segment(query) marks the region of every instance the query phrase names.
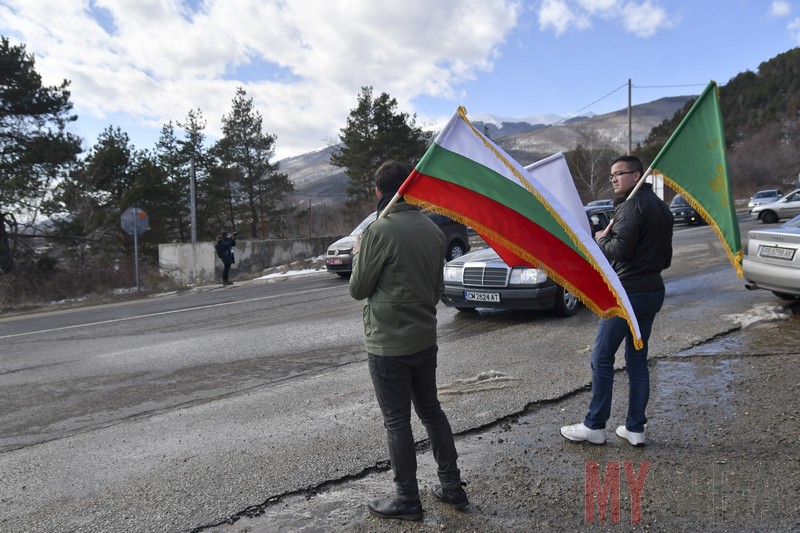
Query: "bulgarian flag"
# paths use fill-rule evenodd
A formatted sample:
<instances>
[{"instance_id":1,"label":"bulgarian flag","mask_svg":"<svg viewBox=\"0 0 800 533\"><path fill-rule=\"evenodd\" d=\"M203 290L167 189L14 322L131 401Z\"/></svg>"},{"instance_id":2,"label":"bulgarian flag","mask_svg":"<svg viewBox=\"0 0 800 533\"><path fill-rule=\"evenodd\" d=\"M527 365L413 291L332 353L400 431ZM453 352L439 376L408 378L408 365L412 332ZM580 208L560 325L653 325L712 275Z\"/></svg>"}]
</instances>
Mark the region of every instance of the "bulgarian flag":
<instances>
[{"instance_id":1,"label":"bulgarian flag","mask_svg":"<svg viewBox=\"0 0 800 533\"><path fill-rule=\"evenodd\" d=\"M532 174L516 162L490 140L473 127L466 117L466 110L461 106L434 141L397 193L407 201L447 216L473 228L498 254L510 266L525 266L542 269L555 281L577 297L590 309L602 318L619 317L627 320L637 349L643 346L639 326L628 298L616 274L594 240L585 229L587 220L579 221L553 194L535 178L535 166Z\"/></svg>"},{"instance_id":2,"label":"bulgarian flag","mask_svg":"<svg viewBox=\"0 0 800 533\"><path fill-rule=\"evenodd\" d=\"M575 185L564 154L559 152L546 158L526 166L526 170L535 176L536 180L554 195L569 212L575 217L582 228L591 235L591 227L586 212Z\"/></svg>"}]
</instances>

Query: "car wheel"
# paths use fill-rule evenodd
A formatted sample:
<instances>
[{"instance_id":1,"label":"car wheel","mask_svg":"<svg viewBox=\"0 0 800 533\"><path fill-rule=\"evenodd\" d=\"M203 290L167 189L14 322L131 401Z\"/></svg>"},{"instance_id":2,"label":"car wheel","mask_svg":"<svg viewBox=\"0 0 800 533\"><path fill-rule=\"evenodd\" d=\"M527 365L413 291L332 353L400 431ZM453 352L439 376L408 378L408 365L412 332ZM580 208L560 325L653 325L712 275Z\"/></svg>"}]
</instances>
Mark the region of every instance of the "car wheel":
<instances>
[{"instance_id":1,"label":"car wheel","mask_svg":"<svg viewBox=\"0 0 800 533\"><path fill-rule=\"evenodd\" d=\"M777 215L775 212L771 211L764 211L761 216L761 219L763 223L765 223L770 224L775 223L779 220Z\"/></svg>"},{"instance_id":2,"label":"car wheel","mask_svg":"<svg viewBox=\"0 0 800 533\"><path fill-rule=\"evenodd\" d=\"M576 313L579 303L578 298L562 287L560 285L557 289L555 304L553 309L556 315L563 317L568 317L573 315Z\"/></svg>"},{"instance_id":3,"label":"car wheel","mask_svg":"<svg viewBox=\"0 0 800 533\"><path fill-rule=\"evenodd\" d=\"M456 306L455 309L460 312L469 313L475 313L477 309L473 308L465 307L460 307Z\"/></svg>"},{"instance_id":4,"label":"car wheel","mask_svg":"<svg viewBox=\"0 0 800 533\"><path fill-rule=\"evenodd\" d=\"M462 256L465 254L465 245L459 240L455 240L450 246L447 252L447 260L449 261Z\"/></svg>"},{"instance_id":5,"label":"car wheel","mask_svg":"<svg viewBox=\"0 0 800 533\"><path fill-rule=\"evenodd\" d=\"M351 274L351 272L337 272L338 275L343 278L350 278Z\"/></svg>"}]
</instances>

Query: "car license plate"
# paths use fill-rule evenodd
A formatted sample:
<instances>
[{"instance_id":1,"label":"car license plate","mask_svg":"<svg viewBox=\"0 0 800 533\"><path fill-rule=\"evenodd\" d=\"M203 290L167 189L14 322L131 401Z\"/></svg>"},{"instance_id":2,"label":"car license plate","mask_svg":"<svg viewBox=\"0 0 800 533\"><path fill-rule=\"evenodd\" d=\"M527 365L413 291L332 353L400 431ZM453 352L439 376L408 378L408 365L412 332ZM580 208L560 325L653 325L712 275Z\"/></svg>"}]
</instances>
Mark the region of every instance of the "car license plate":
<instances>
[{"instance_id":1,"label":"car license plate","mask_svg":"<svg viewBox=\"0 0 800 533\"><path fill-rule=\"evenodd\" d=\"M796 250L791 248L776 247L770 246L761 246L759 250L759 256L789 260L792 260L794 256Z\"/></svg>"},{"instance_id":2,"label":"car license plate","mask_svg":"<svg viewBox=\"0 0 800 533\"><path fill-rule=\"evenodd\" d=\"M490 302L500 302L500 293L492 293L476 292L464 291L465 299L469 301Z\"/></svg>"},{"instance_id":3,"label":"car license plate","mask_svg":"<svg viewBox=\"0 0 800 533\"><path fill-rule=\"evenodd\" d=\"M336 265L341 265L343 262L344 261L340 258L328 258L327 260L327 264Z\"/></svg>"}]
</instances>

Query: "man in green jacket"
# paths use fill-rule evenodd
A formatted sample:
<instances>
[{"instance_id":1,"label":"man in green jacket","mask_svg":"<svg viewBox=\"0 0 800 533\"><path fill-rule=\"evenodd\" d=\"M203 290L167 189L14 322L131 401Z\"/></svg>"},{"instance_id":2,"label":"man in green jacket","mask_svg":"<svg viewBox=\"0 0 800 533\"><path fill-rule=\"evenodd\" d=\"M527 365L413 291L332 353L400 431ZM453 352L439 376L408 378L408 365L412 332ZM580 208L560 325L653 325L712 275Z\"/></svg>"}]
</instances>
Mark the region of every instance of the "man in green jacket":
<instances>
[{"instance_id":1,"label":"man in green jacket","mask_svg":"<svg viewBox=\"0 0 800 533\"><path fill-rule=\"evenodd\" d=\"M369 511L374 517L421 520L423 516L416 475L417 466L415 443L411 426L411 402L427 431L438 468L437 472L440 483L432 487L433 496L459 509L468 507L468 498L462 486L451 426L438 401L436 383L437 350L436 306L443 292L444 234L423 212L400 199L384 218L379 218L364 231L354 250L353 268L349 285L351 295L358 300L366 299L363 315L368 364L377 400L382 412L397 495L369 502ZM384 209L410 173L405 166L395 161L387 161L376 172L376 193L379 198L378 213Z\"/></svg>"}]
</instances>

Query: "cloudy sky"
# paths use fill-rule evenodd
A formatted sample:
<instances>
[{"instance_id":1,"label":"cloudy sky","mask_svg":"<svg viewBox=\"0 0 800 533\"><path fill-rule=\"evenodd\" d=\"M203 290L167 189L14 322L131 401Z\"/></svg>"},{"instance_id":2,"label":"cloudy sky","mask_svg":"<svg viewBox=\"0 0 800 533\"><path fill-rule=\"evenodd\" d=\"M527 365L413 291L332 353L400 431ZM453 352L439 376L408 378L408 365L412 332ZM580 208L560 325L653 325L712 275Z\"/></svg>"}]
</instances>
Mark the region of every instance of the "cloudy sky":
<instances>
[{"instance_id":1,"label":"cloudy sky","mask_svg":"<svg viewBox=\"0 0 800 533\"><path fill-rule=\"evenodd\" d=\"M441 124L462 104L474 120L486 113L506 118L610 112L628 106L627 81L632 80L634 105L666 96L696 94L712 79L723 85L741 71L757 71L759 64L800 44L800 0L103 0L0 0L0 33L35 55L36 68L48 85L71 80L71 100L79 117L74 129L87 148L95 144L98 134L110 124L128 133L137 148L153 148L163 123L184 121L189 110L200 109L208 123L206 132L211 141L218 139L221 118L229 113L236 88L242 86L263 116L265 132L277 135L276 159L316 150L336 140L363 86L372 86L376 95L384 91L398 100L400 110L416 113L419 126Z\"/></svg>"}]
</instances>

